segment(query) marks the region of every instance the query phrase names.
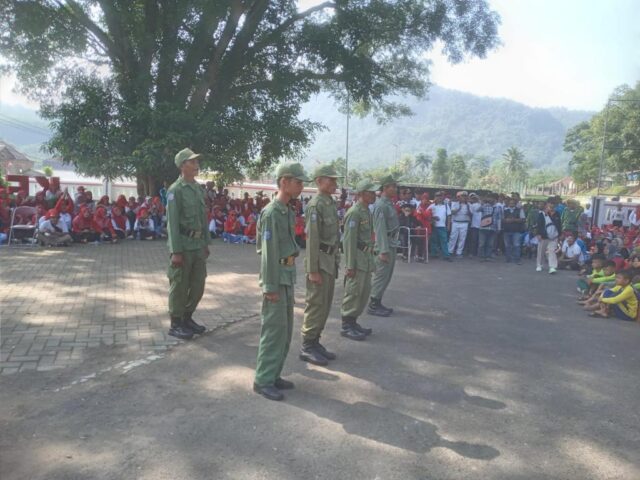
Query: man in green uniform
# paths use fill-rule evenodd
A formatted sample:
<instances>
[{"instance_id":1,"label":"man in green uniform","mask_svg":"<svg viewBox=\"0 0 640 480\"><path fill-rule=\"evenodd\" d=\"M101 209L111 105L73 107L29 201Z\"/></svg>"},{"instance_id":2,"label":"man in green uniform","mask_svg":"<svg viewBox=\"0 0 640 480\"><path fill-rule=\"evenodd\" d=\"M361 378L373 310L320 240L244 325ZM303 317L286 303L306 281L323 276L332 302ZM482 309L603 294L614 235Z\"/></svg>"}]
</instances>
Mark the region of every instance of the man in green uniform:
<instances>
[{"instance_id":1,"label":"man in green uniform","mask_svg":"<svg viewBox=\"0 0 640 480\"><path fill-rule=\"evenodd\" d=\"M261 213L257 227L257 251L260 256L260 270L259 281L263 294L263 299L261 315L262 325L253 390L271 400L282 400L284 397L280 390L294 388L293 383L280 377L292 338L294 298L294 286L296 279L295 258L300 254L295 238L295 213L289 204L290 200L297 198L302 191L304 181L309 181L301 164L297 163L279 165L276 173L278 185L278 193L276 199L268 204Z\"/></svg>"},{"instance_id":2,"label":"man in green uniform","mask_svg":"<svg viewBox=\"0 0 640 480\"><path fill-rule=\"evenodd\" d=\"M380 198L376 201L373 214L374 224L376 257L375 261L376 267L372 282L371 297L367 312L373 315L387 317L391 315L393 309L385 307L381 301L385 291L389 284L393 273L396 259L396 250L398 245L399 223L398 215L392 202L392 198L397 194L397 182L389 175L381 180L382 191Z\"/></svg>"},{"instance_id":3,"label":"man in green uniform","mask_svg":"<svg viewBox=\"0 0 640 480\"><path fill-rule=\"evenodd\" d=\"M320 342L320 337L327 321L333 300L334 290L339 265L340 229L336 203L332 196L336 190L339 176L331 165L321 165L314 172L313 177L318 189L318 195L309 201L305 213L305 218L307 238L305 262L306 284L306 302L302 332L302 347L299 355L301 360L317 365L327 365L328 361L336 358L335 354L327 350Z\"/></svg>"},{"instance_id":4,"label":"man in green uniform","mask_svg":"<svg viewBox=\"0 0 640 480\"><path fill-rule=\"evenodd\" d=\"M182 339L191 339L194 334L202 334L207 328L197 324L191 317L203 295L206 278L206 261L209 255L208 242L208 225L203 190L195 179L199 171L199 156L186 147L175 155L175 164L181 171L181 176L172 184L167 193L167 225L170 260L168 275L170 283L169 294L169 310L171 321L169 335Z\"/></svg>"},{"instance_id":5,"label":"man in green uniform","mask_svg":"<svg viewBox=\"0 0 640 480\"><path fill-rule=\"evenodd\" d=\"M363 340L373 331L369 328L365 328L358 324L357 319L363 311L367 303L371 288L371 275L375 266L374 260L373 221L368 207L376 201L376 191L380 187L367 180L362 180L356 187L358 202L351 207L345 216L344 224L343 250L345 257L345 281L344 294L341 311L342 319L342 326L341 335L351 340Z\"/></svg>"}]
</instances>

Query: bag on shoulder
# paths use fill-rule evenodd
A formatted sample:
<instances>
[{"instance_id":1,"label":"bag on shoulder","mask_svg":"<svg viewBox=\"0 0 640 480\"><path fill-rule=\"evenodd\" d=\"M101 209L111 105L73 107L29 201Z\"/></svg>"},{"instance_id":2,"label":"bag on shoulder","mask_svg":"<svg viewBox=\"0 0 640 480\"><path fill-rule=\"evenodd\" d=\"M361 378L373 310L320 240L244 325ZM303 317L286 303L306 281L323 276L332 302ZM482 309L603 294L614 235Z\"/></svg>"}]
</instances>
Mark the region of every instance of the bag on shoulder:
<instances>
[{"instance_id":1,"label":"bag on shoulder","mask_svg":"<svg viewBox=\"0 0 640 480\"><path fill-rule=\"evenodd\" d=\"M493 223L493 214L494 212L493 207L490 215L484 215L481 217L480 226L485 228L491 226Z\"/></svg>"}]
</instances>

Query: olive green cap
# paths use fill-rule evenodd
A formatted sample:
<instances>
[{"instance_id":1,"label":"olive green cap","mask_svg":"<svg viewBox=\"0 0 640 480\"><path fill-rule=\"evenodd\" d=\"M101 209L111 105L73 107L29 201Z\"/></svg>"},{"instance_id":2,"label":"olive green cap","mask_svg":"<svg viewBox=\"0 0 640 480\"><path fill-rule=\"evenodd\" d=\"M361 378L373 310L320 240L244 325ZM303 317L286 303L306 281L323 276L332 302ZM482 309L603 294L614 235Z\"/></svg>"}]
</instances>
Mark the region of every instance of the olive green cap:
<instances>
[{"instance_id":1,"label":"olive green cap","mask_svg":"<svg viewBox=\"0 0 640 480\"><path fill-rule=\"evenodd\" d=\"M185 148L176 154L175 159L175 164L179 169L185 161L195 159L199 159L201 155L195 153L191 150L189 148Z\"/></svg>"},{"instance_id":2,"label":"olive green cap","mask_svg":"<svg viewBox=\"0 0 640 480\"><path fill-rule=\"evenodd\" d=\"M381 187L385 187L385 186L393 184L397 184L397 180L394 179L392 175L388 175L382 178L381 178L379 184L380 182Z\"/></svg>"},{"instance_id":3,"label":"olive green cap","mask_svg":"<svg viewBox=\"0 0 640 480\"><path fill-rule=\"evenodd\" d=\"M359 181L355 188L355 192L358 193L367 192L375 192L380 189L380 185L376 184L369 180L364 179L364 180Z\"/></svg>"},{"instance_id":4,"label":"olive green cap","mask_svg":"<svg viewBox=\"0 0 640 480\"><path fill-rule=\"evenodd\" d=\"M315 179L319 177L342 178L342 176L338 174L333 166L328 164L324 164L326 165L321 165L316 168L313 173L312 178Z\"/></svg>"},{"instance_id":5,"label":"olive green cap","mask_svg":"<svg viewBox=\"0 0 640 480\"><path fill-rule=\"evenodd\" d=\"M305 173L303 165L299 163L285 163L277 167L276 174L276 178L279 179L283 177L292 177L305 182L311 181L310 180Z\"/></svg>"}]
</instances>

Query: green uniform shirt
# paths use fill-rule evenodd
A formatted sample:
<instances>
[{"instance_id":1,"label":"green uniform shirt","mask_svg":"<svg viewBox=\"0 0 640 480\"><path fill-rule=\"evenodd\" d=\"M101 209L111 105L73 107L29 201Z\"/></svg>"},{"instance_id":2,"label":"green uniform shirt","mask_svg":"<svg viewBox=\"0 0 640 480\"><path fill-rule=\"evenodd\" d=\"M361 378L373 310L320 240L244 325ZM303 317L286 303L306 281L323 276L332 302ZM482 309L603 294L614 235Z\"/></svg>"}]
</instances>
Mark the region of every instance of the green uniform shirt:
<instances>
[{"instance_id":1,"label":"green uniform shirt","mask_svg":"<svg viewBox=\"0 0 640 480\"><path fill-rule=\"evenodd\" d=\"M171 254L200 249L208 245L209 239L204 193L200 185L196 182L190 183L180 177L169 187L167 195L167 220L168 246ZM201 232L198 237L190 236L186 233L190 231Z\"/></svg>"},{"instance_id":2,"label":"green uniform shirt","mask_svg":"<svg viewBox=\"0 0 640 480\"><path fill-rule=\"evenodd\" d=\"M396 248L399 244L398 240L399 224L399 219L393 203L387 197L381 196L375 203L373 215L376 247L379 254L389 253L391 248Z\"/></svg>"},{"instance_id":3,"label":"green uniform shirt","mask_svg":"<svg viewBox=\"0 0 640 480\"><path fill-rule=\"evenodd\" d=\"M323 271L329 274L336 275L339 259L339 244L340 240L339 221L335 199L328 195L320 194L309 201L305 211L305 217L307 238L305 262L305 273L316 273ZM320 244L335 247L335 253L328 254L320 250Z\"/></svg>"},{"instance_id":4,"label":"green uniform shirt","mask_svg":"<svg viewBox=\"0 0 640 480\"><path fill-rule=\"evenodd\" d=\"M373 271L375 265L371 251L365 252L358 248L358 246L364 246L370 248L374 247L373 236L373 225L372 216L368 208L357 201L348 211L345 216L344 223L343 249L345 257L345 266L347 269L360 270L367 272Z\"/></svg>"},{"instance_id":5,"label":"green uniform shirt","mask_svg":"<svg viewBox=\"0 0 640 480\"><path fill-rule=\"evenodd\" d=\"M296 265L281 265L279 260L292 256L298 256L299 249L295 239L295 215L292 209L276 199L266 206L261 213L257 225L256 248L260 257L260 268L259 283L264 293L279 292L279 285L294 285L296 280Z\"/></svg>"}]
</instances>

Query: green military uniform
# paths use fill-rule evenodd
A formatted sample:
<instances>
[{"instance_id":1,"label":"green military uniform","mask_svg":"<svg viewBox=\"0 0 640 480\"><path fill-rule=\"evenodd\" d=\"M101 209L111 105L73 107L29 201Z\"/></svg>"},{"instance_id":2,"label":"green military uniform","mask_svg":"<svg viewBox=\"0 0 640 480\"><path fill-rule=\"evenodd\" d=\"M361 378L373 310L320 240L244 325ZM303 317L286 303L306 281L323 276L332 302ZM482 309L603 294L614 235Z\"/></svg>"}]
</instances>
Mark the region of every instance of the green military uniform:
<instances>
[{"instance_id":1,"label":"green military uniform","mask_svg":"<svg viewBox=\"0 0 640 480\"><path fill-rule=\"evenodd\" d=\"M278 302L273 302L263 299L261 314L262 325L255 378L255 384L260 387L273 386L279 378L288 352L292 336L293 323L294 287L296 280L296 269L294 259L300 254L295 238L295 214L291 207L282 203L276 199L268 204L261 213L257 226L257 251L260 256L260 266L259 283L263 293L279 292ZM285 164L278 169L277 177L292 176L304 181L308 181L301 164Z\"/></svg>"},{"instance_id":2,"label":"green military uniform","mask_svg":"<svg viewBox=\"0 0 640 480\"><path fill-rule=\"evenodd\" d=\"M317 344L327 321L333 300L335 284L339 266L340 228L336 201L329 195L320 193L309 202L305 211L305 218L307 238L305 262L306 284L306 302L302 332L303 345ZM312 178L325 177L339 178L332 166L326 165L317 168ZM311 283L307 275L311 273L320 273L322 277L322 284Z\"/></svg>"},{"instance_id":3,"label":"green military uniform","mask_svg":"<svg viewBox=\"0 0 640 480\"><path fill-rule=\"evenodd\" d=\"M355 276L350 278L345 276L344 294L341 311L343 322L343 329L347 329L356 325L356 320L362 313L368 301L371 288L371 274L375 268L374 255L373 219L368 207L357 201L346 213L344 221L344 235L342 243L345 260L345 269L355 271ZM356 186L356 192L360 193L368 191L375 192L379 187L370 182L364 180Z\"/></svg>"},{"instance_id":4,"label":"green military uniform","mask_svg":"<svg viewBox=\"0 0 640 480\"><path fill-rule=\"evenodd\" d=\"M183 266L176 267L169 263L168 274L170 283L169 294L169 311L173 324L180 325L185 317L190 319L203 295L206 278L206 263L208 240L208 228L204 192L197 182L186 182L181 175L170 187L167 194L167 221L168 245L170 254L183 254ZM200 157L187 148L176 154L176 164L179 168L186 160L195 159Z\"/></svg>"},{"instance_id":5,"label":"green military uniform","mask_svg":"<svg viewBox=\"0 0 640 480\"><path fill-rule=\"evenodd\" d=\"M375 238L375 245L376 255L387 254L389 261L386 263L382 261L376 256L375 263L376 267L372 282L371 297L373 305L381 302L383 295L391 280L395 265L396 257L396 250L399 244L398 240L399 230L399 218L391 199L381 196L375 203L373 215ZM381 183L383 187L397 182L390 176L383 179Z\"/></svg>"}]
</instances>

